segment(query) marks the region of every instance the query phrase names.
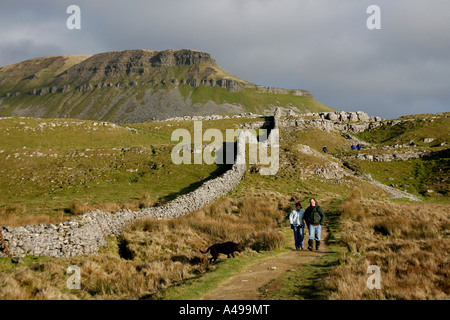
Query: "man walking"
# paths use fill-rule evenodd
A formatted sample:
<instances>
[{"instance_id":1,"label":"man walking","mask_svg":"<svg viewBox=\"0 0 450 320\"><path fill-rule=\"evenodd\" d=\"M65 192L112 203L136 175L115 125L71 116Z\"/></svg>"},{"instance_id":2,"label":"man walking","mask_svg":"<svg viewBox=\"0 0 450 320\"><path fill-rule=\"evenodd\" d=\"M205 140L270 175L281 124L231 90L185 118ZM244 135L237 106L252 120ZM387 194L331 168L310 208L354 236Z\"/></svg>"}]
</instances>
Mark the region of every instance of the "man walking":
<instances>
[{"instance_id":1,"label":"man walking","mask_svg":"<svg viewBox=\"0 0 450 320\"><path fill-rule=\"evenodd\" d=\"M296 204L296 208L290 213L289 217L289 221L292 229L293 229L294 233L295 246L296 250L300 250L298 249L304 250L304 243L303 245L304 239L304 210L302 210L301 202L297 202Z\"/></svg>"},{"instance_id":2,"label":"man walking","mask_svg":"<svg viewBox=\"0 0 450 320\"><path fill-rule=\"evenodd\" d=\"M314 239L316 242L316 250L319 250L321 238L321 226L324 222L325 216L323 209L319 206L314 198L310 198L310 206L305 210L304 218L308 226L309 237L308 242L308 250L312 251L313 249Z\"/></svg>"}]
</instances>

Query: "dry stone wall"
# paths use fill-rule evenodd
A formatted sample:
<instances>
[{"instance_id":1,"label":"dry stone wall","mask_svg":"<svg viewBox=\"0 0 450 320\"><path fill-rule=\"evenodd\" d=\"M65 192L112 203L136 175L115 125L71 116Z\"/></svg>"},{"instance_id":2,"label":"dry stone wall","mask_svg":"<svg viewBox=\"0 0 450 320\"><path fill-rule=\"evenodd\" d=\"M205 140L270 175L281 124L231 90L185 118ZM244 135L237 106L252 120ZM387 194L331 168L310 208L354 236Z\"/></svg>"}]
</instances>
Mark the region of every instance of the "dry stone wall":
<instances>
[{"instance_id":1,"label":"dry stone wall","mask_svg":"<svg viewBox=\"0 0 450 320\"><path fill-rule=\"evenodd\" d=\"M149 218L154 219L174 219L199 209L231 191L239 184L247 168L245 156L246 135L242 131L237 138L237 149L234 163L232 168L219 177L209 180L193 191L177 198L163 206L145 208L137 211L127 210L122 210L112 213L99 210L91 211L79 217L74 218L58 225L51 224L45 225L29 225L21 227L0 226L0 230L11 255L15 257L22 257L30 255L39 256L64 257L93 254L98 252L99 248L106 245L106 237L120 234L125 227L136 221ZM7 251L2 242L0 242L0 256L7 256ZM278 111L275 112L274 128L278 126Z\"/></svg>"}]
</instances>

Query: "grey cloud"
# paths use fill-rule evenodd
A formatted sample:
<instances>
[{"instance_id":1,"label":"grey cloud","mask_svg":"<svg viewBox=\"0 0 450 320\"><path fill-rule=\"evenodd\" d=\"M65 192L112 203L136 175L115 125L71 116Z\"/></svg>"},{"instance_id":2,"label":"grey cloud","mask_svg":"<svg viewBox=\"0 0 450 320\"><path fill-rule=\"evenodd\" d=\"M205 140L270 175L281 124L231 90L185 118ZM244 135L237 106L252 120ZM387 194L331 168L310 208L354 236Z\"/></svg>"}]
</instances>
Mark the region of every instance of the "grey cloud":
<instances>
[{"instance_id":1,"label":"grey cloud","mask_svg":"<svg viewBox=\"0 0 450 320\"><path fill-rule=\"evenodd\" d=\"M16 42L3 42L0 48L0 57L11 57L11 60L15 62L27 60L31 58L45 56L54 55L58 55L62 54L62 50L57 45L47 44L41 44L31 39L22 39Z\"/></svg>"},{"instance_id":2,"label":"grey cloud","mask_svg":"<svg viewBox=\"0 0 450 320\"><path fill-rule=\"evenodd\" d=\"M76 2L82 9L82 31L68 31L65 27L65 9L72 1L32 1L31 0L1 4L0 17L3 26L0 32L0 65L43 55L58 54L92 54L111 50L187 48L209 52L221 66L240 77L263 85L312 90L319 101L338 109L359 110L389 118L411 113L450 111L448 91L450 58L450 2L446 0L379 0L375 1L331 0L226 0L220 1L200 0L130 1L80 0ZM382 30L370 31L366 29L367 7L376 2L382 9Z\"/></svg>"}]
</instances>

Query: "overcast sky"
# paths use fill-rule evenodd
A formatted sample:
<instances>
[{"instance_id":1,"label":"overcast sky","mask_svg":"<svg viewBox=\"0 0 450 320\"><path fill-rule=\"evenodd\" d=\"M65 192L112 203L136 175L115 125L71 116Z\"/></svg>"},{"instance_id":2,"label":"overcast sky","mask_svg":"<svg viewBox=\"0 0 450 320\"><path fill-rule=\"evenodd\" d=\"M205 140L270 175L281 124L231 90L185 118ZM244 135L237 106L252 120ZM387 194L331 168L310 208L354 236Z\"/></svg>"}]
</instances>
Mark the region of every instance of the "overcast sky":
<instances>
[{"instance_id":1,"label":"overcast sky","mask_svg":"<svg viewBox=\"0 0 450 320\"><path fill-rule=\"evenodd\" d=\"M51 55L94 54L109 51L132 49L164 50L169 49L194 49L210 53L220 66L243 79L267 86L310 90L318 100L333 108L348 111L365 111L371 115L392 118L408 114L450 111L450 0L205 0L130 0L124 1L102 0L22 0L18 1L0 0L0 66L38 57ZM378 5L381 10L381 30L369 30L366 25L368 5ZM81 10L81 30L69 30L65 24L70 15L66 13L68 5L78 5Z\"/></svg>"}]
</instances>

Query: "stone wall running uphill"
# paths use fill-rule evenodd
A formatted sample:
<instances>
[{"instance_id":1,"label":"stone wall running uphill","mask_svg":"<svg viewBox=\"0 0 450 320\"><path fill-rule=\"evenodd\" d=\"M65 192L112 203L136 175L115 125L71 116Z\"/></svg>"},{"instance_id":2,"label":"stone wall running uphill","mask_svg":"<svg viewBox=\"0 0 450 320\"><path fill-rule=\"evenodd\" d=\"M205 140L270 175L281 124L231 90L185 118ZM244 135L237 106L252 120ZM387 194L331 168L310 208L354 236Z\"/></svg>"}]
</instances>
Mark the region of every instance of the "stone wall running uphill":
<instances>
[{"instance_id":1,"label":"stone wall running uphill","mask_svg":"<svg viewBox=\"0 0 450 320\"><path fill-rule=\"evenodd\" d=\"M233 166L221 176L207 181L195 190L179 197L162 206L145 208L137 211L127 210L122 210L112 213L97 210L88 212L82 216L76 217L58 225L30 225L19 227L0 226L0 230L12 257L22 257L30 255L36 256L67 257L78 255L94 254L98 252L99 248L106 245L106 237L120 234L130 224L142 219L173 219L197 210L232 191L240 182L247 168L245 154L246 136L244 131L239 134L237 141L237 150ZM7 252L2 242L0 242L0 256L7 256ZM275 110L274 128L278 128L279 110Z\"/></svg>"}]
</instances>

